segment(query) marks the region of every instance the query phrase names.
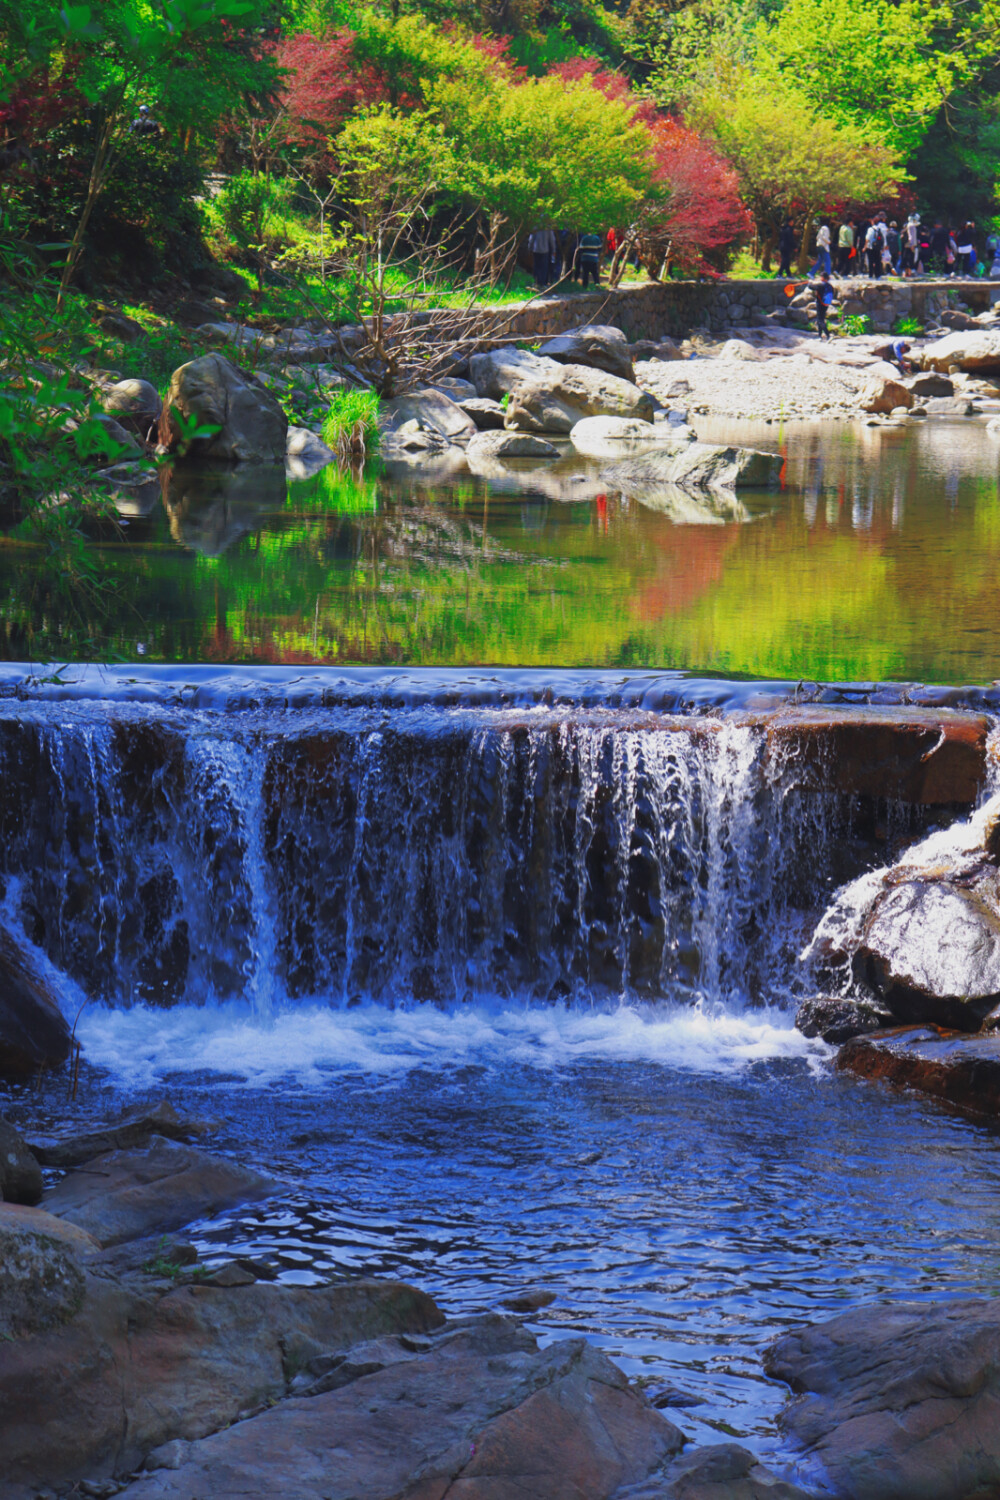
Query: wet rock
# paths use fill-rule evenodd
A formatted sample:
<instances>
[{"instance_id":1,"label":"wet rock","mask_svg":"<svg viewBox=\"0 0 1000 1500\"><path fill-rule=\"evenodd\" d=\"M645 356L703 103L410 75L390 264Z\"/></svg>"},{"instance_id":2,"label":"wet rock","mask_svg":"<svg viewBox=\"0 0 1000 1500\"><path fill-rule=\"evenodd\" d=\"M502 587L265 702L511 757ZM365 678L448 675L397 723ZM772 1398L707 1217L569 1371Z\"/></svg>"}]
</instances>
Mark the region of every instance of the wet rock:
<instances>
[{"instance_id":1,"label":"wet rock","mask_svg":"<svg viewBox=\"0 0 1000 1500\"><path fill-rule=\"evenodd\" d=\"M69 1486L83 1476L100 1480L134 1471L149 1453L170 1442L191 1442L234 1422L241 1413L281 1399L295 1374L322 1351L348 1352L360 1343L394 1332L428 1333L445 1321L430 1297L404 1284L363 1280L326 1287L297 1288L258 1284L230 1289L194 1284L155 1289L92 1273L84 1266L85 1290L81 1308L68 1322L1 1345L0 1372L0 1494L6 1484ZM259 1494L281 1493L266 1483Z\"/></svg>"},{"instance_id":2,"label":"wet rock","mask_svg":"<svg viewBox=\"0 0 1000 1500\"><path fill-rule=\"evenodd\" d=\"M808 1038L820 1038L831 1045L839 1045L856 1036L879 1030L894 1023L894 1018L888 1010L870 1001L835 997L816 997L805 1000L798 1008L795 1019L795 1027Z\"/></svg>"},{"instance_id":3,"label":"wet rock","mask_svg":"<svg viewBox=\"0 0 1000 1500\"><path fill-rule=\"evenodd\" d=\"M439 1500L446 1495L472 1500L601 1500L647 1476L682 1446L683 1436L630 1388L623 1374L583 1339L560 1341L541 1352L524 1330L502 1318L487 1317L446 1332L428 1352L389 1365L337 1391L288 1402L193 1445L182 1466L143 1477L122 1492L130 1500L192 1500L209 1492L217 1500L263 1494L293 1494L297 1500L319 1500L332 1494L386 1500L406 1494L415 1500Z\"/></svg>"},{"instance_id":4,"label":"wet rock","mask_svg":"<svg viewBox=\"0 0 1000 1500\"><path fill-rule=\"evenodd\" d=\"M138 437L143 443L149 439L155 441L157 425L161 414L162 404L158 391L150 382L140 379L126 379L113 385L103 393L102 404L105 412L116 419L122 428Z\"/></svg>"},{"instance_id":5,"label":"wet rock","mask_svg":"<svg viewBox=\"0 0 1000 1500\"><path fill-rule=\"evenodd\" d=\"M921 359L924 370L933 370L948 374L955 368L964 371L1000 372L1000 330L976 329L952 333L924 348Z\"/></svg>"},{"instance_id":6,"label":"wet rock","mask_svg":"<svg viewBox=\"0 0 1000 1500\"><path fill-rule=\"evenodd\" d=\"M380 426L385 433L395 433L415 420L422 431L434 434L450 442L462 442L472 437L477 430L475 423L450 396L440 390L428 388L384 402L380 412Z\"/></svg>"},{"instance_id":7,"label":"wet rock","mask_svg":"<svg viewBox=\"0 0 1000 1500\"><path fill-rule=\"evenodd\" d=\"M506 431L476 433L467 447L467 456L471 468L476 460L488 458L510 459L515 458L535 458L556 459L560 456L558 448L541 438L531 434Z\"/></svg>"},{"instance_id":8,"label":"wet rock","mask_svg":"<svg viewBox=\"0 0 1000 1500\"><path fill-rule=\"evenodd\" d=\"M174 411L185 420L219 427L217 434L193 441L185 457L188 463L239 463L261 465L284 465L289 423L277 400L259 383L218 354L208 354L186 364L174 372L163 404L159 428L160 444L169 452L176 452L183 438Z\"/></svg>"},{"instance_id":9,"label":"wet rock","mask_svg":"<svg viewBox=\"0 0 1000 1500\"><path fill-rule=\"evenodd\" d=\"M520 431L567 433L582 419L589 416L608 415L652 421L655 406L653 397L628 380L584 366L545 361L555 373L547 372L536 378L518 383L512 391L506 414L506 426Z\"/></svg>"},{"instance_id":10,"label":"wet rock","mask_svg":"<svg viewBox=\"0 0 1000 1500\"><path fill-rule=\"evenodd\" d=\"M975 407L968 397L960 396L928 398L924 403L926 413L930 416L946 416L965 417L973 414Z\"/></svg>"},{"instance_id":11,"label":"wet rock","mask_svg":"<svg viewBox=\"0 0 1000 1500\"><path fill-rule=\"evenodd\" d=\"M710 1446L694 1448L673 1459L656 1480L620 1490L613 1500L818 1500L816 1494L781 1479L761 1464L751 1452L733 1443L721 1443Z\"/></svg>"},{"instance_id":12,"label":"wet rock","mask_svg":"<svg viewBox=\"0 0 1000 1500\"><path fill-rule=\"evenodd\" d=\"M0 1076L16 1078L29 1076L41 1068L58 1066L65 1062L70 1052L70 1028L57 1002L24 949L9 932L0 928Z\"/></svg>"},{"instance_id":13,"label":"wet rock","mask_svg":"<svg viewBox=\"0 0 1000 1500\"><path fill-rule=\"evenodd\" d=\"M83 1228L103 1246L179 1228L199 1218L242 1202L266 1197L274 1188L268 1179L228 1159L158 1137L146 1151L115 1151L92 1160L59 1182L45 1197L43 1208Z\"/></svg>"},{"instance_id":14,"label":"wet rock","mask_svg":"<svg viewBox=\"0 0 1000 1500\"><path fill-rule=\"evenodd\" d=\"M499 402L486 398L474 397L458 402L462 409L480 431L503 430L505 417L505 409Z\"/></svg>"},{"instance_id":15,"label":"wet rock","mask_svg":"<svg viewBox=\"0 0 1000 1500\"><path fill-rule=\"evenodd\" d=\"M336 460L336 455L320 436L308 429L290 425L288 432L286 455L286 474L289 479L298 481L311 478L322 469Z\"/></svg>"},{"instance_id":16,"label":"wet rock","mask_svg":"<svg viewBox=\"0 0 1000 1500\"><path fill-rule=\"evenodd\" d=\"M838 1054L837 1067L868 1079L881 1079L935 1096L969 1113L1000 1118L1000 1036L993 1034L971 1036L934 1027L897 1028L869 1037L857 1037Z\"/></svg>"},{"instance_id":17,"label":"wet rock","mask_svg":"<svg viewBox=\"0 0 1000 1500\"><path fill-rule=\"evenodd\" d=\"M914 403L914 394L900 379L877 375L863 387L857 398L857 404L862 411L871 414L889 414L899 407L908 410Z\"/></svg>"},{"instance_id":18,"label":"wet rock","mask_svg":"<svg viewBox=\"0 0 1000 1500\"><path fill-rule=\"evenodd\" d=\"M540 357L553 359L561 363L591 367L633 383L635 377L631 352L623 332L614 326L588 325L547 340L538 351Z\"/></svg>"},{"instance_id":19,"label":"wet rock","mask_svg":"<svg viewBox=\"0 0 1000 1500\"><path fill-rule=\"evenodd\" d=\"M529 1313L540 1310L552 1304L556 1299L556 1293L546 1288L527 1288L502 1300L502 1305L509 1310L518 1313Z\"/></svg>"},{"instance_id":20,"label":"wet rock","mask_svg":"<svg viewBox=\"0 0 1000 1500\"><path fill-rule=\"evenodd\" d=\"M215 1129L214 1124L179 1115L167 1099L153 1107L127 1111L118 1122L96 1131L53 1139L42 1143L34 1143L31 1148L41 1165L66 1170L111 1152L133 1150L146 1146L154 1135L177 1141L189 1141L203 1136Z\"/></svg>"},{"instance_id":21,"label":"wet rock","mask_svg":"<svg viewBox=\"0 0 1000 1500\"><path fill-rule=\"evenodd\" d=\"M765 488L777 483L783 462L780 456L749 449L699 443L684 444L680 453L654 451L640 457L614 465L602 471L602 477L610 486L641 499L644 485L678 485L684 488L712 489Z\"/></svg>"},{"instance_id":22,"label":"wet rock","mask_svg":"<svg viewBox=\"0 0 1000 1500\"><path fill-rule=\"evenodd\" d=\"M1000 1299L864 1306L821 1324L783 1336L766 1353L765 1368L771 1376L787 1382L798 1396L780 1417L782 1427L820 1470L834 1494L848 1500L964 1500L1000 1490Z\"/></svg>"},{"instance_id":23,"label":"wet rock","mask_svg":"<svg viewBox=\"0 0 1000 1500\"><path fill-rule=\"evenodd\" d=\"M73 1250L63 1242L4 1217L0 1218L0 1340L17 1339L62 1325L76 1316L83 1304L85 1293L84 1273Z\"/></svg>"},{"instance_id":24,"label":"wet rock","mask_svg":"<svg viewBox=\"0 0 1000 1500\"><path fill-rule=\"evenodd\" d=\"M935 372L929 371L906 377L902 383L917 397L941 398L954 396L954 382L946 376Z\"/></svg>"},{"instance_id":25,"label":"wet rock","mask_svg":"<svg viewBox=\"0 0 1000 1500\"><path fill-rule=\"evenodd\" d=\"M32 1206L37 1204L42 1196L42 1176L38 1160L13 1126L0 1117L0 1200L9 1203Z\"/></svg>"},{"instance_id":26,"label":"wet rock","mask_svg":"<svg viewBox=\"0 0 1000 1500\"><path fill-rule=\"evenodd\" d=\"M940 317L940 322L944 327L956 330L974 329L980 326L970 313L957 309L951 309L941 312Z\"/></svg>"}]
</instances>

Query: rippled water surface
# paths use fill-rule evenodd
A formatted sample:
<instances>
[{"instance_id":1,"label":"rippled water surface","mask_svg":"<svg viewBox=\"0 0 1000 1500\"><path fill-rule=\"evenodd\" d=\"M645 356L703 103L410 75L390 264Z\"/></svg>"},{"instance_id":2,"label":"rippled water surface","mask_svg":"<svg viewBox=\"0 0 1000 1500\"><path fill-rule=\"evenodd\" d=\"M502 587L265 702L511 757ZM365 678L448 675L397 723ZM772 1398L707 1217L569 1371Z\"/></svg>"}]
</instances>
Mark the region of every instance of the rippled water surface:
<instances>
[{"instance_id":1,"label":"rippled water surface","mask_svg":"<svg viewBox=\"0 0 1000 1500\"><path fill-rule=\"evenodd\" d=\"M994 1294L1000 1272L1000 1155L995 1135L916 1098L836 1075L822 1045L804 1042L780 1012L715 1017L685 1009L438 1008L362 1006L344 1011L305 1006L262 1024L243 1011L91 1012L83 1024L89 1059L80 1112L168 1092L186 1110L220 1120L219 1144L274 1172L283 1185L276 1199L198 1226L193 1234L206 1259L237 1248L272 1257L286 1280L308 1282L338 1271L406 1277L431 1290L449 1311L483 1309L524 1286L546 1286L557 1299L532 1325L550 1337L585 1332L671 1404L670 1414L693 1436L740 1434L763 1452L775 1451L774 1420L785 1393L761 1375L760 1349L780 1329L873 1299Z\"/></svg>"},{"instance_id":2,"label":"rippled water surface","mask_svg":"<svg viewBox=\"0 0 1000 1500\"><path fill-rule=\"evenodd\" d=\"M61 577L15 527L0 534L0 591L5 602L0 651L7 659L88 658L183 661L640 666L770 677L990 682L1000 674L1000 618L995 587L1000 565L999 449L981 417L872 428L853 423L759 424L696 420L700 438L746 443L784 453L783 489L773 494L745 492L729 506L609 489L597 463L567 456L557 463L507 466L488 480L464 468L373 468L356 482L329 468L312 482L287 486L256 473L193 484L165 478L122 500L125 531L101 531L99 592L67 602Z\"/></svg>"}]
</instances>

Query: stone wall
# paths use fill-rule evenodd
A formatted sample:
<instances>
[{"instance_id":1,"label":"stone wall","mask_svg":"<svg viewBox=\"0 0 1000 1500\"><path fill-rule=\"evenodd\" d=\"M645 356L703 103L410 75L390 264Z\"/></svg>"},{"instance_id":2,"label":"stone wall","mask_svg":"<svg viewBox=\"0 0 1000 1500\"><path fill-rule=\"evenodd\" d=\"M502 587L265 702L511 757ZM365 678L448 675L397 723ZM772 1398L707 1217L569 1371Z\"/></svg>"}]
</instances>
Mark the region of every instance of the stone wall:
<instances>
[{"instance_id":1,"label":"stone wall","mask_svg":"<svg viewBox=\"0 0 1000 1500\"><path fill-rule=\"evenodd\" d=\"M495 338L538 340L591 322L619 327L631 342L642 339L685 338L695 330L720 334L733 328L764 324L776 309L790 310L784 281L724 281L714 282L679 281L581 293L565 297L544 296L517 309L509 307L476 314L477 327L492 323ZM872 281L851 279L837 284L842 312L869 316L875 332L890 332L899 318L916 318L922 325L933 324L944 310L957 307L978 314L1000 300L1000 281ZM490 342L489 333L484 331L484 343ZM806 327L805 314L798 319Z\"/></svg>"}]
</instances>

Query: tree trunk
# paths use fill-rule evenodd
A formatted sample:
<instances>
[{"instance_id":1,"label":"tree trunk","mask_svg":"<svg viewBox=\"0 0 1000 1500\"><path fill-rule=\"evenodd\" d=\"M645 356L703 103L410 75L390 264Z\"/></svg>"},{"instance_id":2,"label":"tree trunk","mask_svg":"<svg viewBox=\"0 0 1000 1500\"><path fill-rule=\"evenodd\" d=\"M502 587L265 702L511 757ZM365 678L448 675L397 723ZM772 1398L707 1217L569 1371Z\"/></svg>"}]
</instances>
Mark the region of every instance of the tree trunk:
<instances>
[{"instance_id":1,"label":"tree trunk","mask_svg":"<svg viewBox=\"0 0 1000 1500\"><path fill-rule=\"evenodd\" d=\"M800 244L797 266L800 275L805 275L810 266L809 251L809 237L813 216L812 212L807 211L805 216Z\"/></svg>"},{"instance_id":2,"label":"tree trunk","mask_svg":"<svg viewBox=\"0 0 1000 1500\"><path fill-rule=\"evenodd\" d=\"M774 253L776 240L776 233L773 226L769 226L764 237L762 250L760 256L761 270L766 274L770 273L772 258Z\"/></svg>"},{"instance_id":3,"label":"tree trunk","mask_svg":"<svg viewBox=\"0 0 1000 1500\"><path fill-rule=\"evenodd\" d=\"M67 292L81 255L86 231L93 209L105 183L110 162L111 143L118 112L112 109L101 129L93 160L85 202L76 226L62 274L57 300L57 312L62 310Z\"/></svg>"}]
</instances>

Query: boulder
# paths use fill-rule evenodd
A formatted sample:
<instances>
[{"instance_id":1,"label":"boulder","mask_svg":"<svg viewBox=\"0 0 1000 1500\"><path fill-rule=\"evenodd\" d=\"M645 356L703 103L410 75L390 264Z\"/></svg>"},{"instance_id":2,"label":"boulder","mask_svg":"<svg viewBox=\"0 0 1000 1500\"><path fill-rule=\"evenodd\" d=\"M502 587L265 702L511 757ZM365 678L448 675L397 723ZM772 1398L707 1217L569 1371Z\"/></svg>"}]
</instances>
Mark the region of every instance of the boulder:
<instances>
[{"instance_id":1,"label":"boulder","mask_svg":"<svg viewBox=\"0 0 1000 1500\"><path fill-rule=\"evenodd\" d=\"M954 396L954 383L949 377L932 371L926 371L905 378L902 383L917 397L925 397L940 398Z\"/></svg>"},{"instance_id":2,"label":"boulder","mask_svg":"<svg viewBox=\"0 0 1000 1500\"><path fill-rule=\"evenodd\" d=\"M506 347L472 356L469 365L469 375L479 397L499 401L519 385L540 380L548 376L557 379L560 368L556 361L541 358L528 351Z\"/></svg>"},{"instance_id":3,"label":"boulder","mask_svg":"<svg viewBox=\"0 0 1000 1500\"><path fill-rule=\"evenodd\" d=\"M93 1132L56 1138L40 1144L32 1143L31 1150L41 1165L66 1170L112 1152L134 1150L147 1146L154 1135L177 1141L188 1141L209 1133L216 1128L213 1124L180 1116L168 1101L164 1100L155 1106L126 1112L118 1122Z\"/></svg>"},{"instance_id":4,"label":"boulder","mask_svg":"<svg viewBox=\"0 0 1000 1500\"><path fill-rule=\"evenodd\" d=\"M28 1231L66 1246L78 1259L100 1254L100 1247L92 1237L84 1231L36 1207L11 1203L0 1203L0 1226L10 1230Z\"/></svg>"},{"instance_id":5,"label":"boulder","mask_svg":"<svg viewBox=\"0 0 1000 1500\"><path fill-rule=\"evenodd\" d=\"M677 452L695 440L692 430L684 425L667 422L650 423L634 418L598 416L583 419L571 429L570 440L577 451L586 455L600 458L634 456L657 449L668 449Z\"/></svg>"},{"instance_id":6,"label":"boulder","mask_svg":"<svg viewBox=\"0 0 1000 1500\"><path fill-rule=\"evenodd\" d=\"M935 1027L895 1027L870 1036L857 1036L838 1053L837 1067L862 1077L883 1080L932 1095L968 1113L1000 1119L1000 1036L995 1034L971 1036Z\"/></svg>"},{"instance_id":7,"label":"boulder","mask_svg":"<svg viewBox=\"0 0 1000 1500\"><path fill-rule=\"evenodd\" d=\"M472 461L487 458L518 459L556 459L561 455L554 445L535 435L510 431L477 433L469 442L466 452L471 467Z\"/></svg>"},{"instance_id":8,"label":"boulder","mask_svg":"<svg viewBox=\"0 0 1000 1500\"><path fill-rule=\"evenodd\" d=\"M581 1339L560 1340L542 1351L520 1326L500 1317L484 1317L447 1330L408 1359L395 1360L342 1388L308 1398L293 1399L190 1446L178 1468L158 1469L125 1488L124 1500L195 1500L209 1493L216 1500L270 1494L313 1500L334 1496L363 1496L367 1500L442 1500L576 1500L605 1500L624 1486L643 1480L683 1445L682 1433L645 1402L608 1358Z\"/></svg>"},{"instance_id":9,"label":"boulder","mask_svg":"<svg viewBox=\"0 0 1000 1500\"><path fill-rule=\"evenodd\" d=\"M106 309L97 319L97 326L103 332L126 343L134 343L145 335L145 329L138 321L114 309Z\"/></svg>"},{"instance_id":10,"label":"boulder","mask_svg":"<svg viewBox=\"0 0 1000 1500\"><path fill-rule=\"evenodd\" d=\"M952 333L924 348L921 361L924 370L933 370L948 374L955 368L964 371L1000 372L1000 329L972 329Z\"/></svg>"},{"instance_id":11,"label":"boulder","mask_svg":"<svg viewBox=\"0 0 1000 1500\"><path fill-rule=\"evenodd\" d=\"M820 1500L815 1492L804 1490L792 1483L782 1480L760 1463L754 1454L734 1443L719 1443L709 1446L692 1448L670 1461L655 1481L640 1484L619 1492L614 1500Z\"/></svg>"},{"instance_id":12,"label":"boulder","mask_svg":"<svg viewBox=\"0 0 1000 1500\"><path fill-rule=\"evenodd\" d=\"M478 431L473 421L450 396L437 389L426 388L385 402L380 411L380 426L383 432L390 433L397 432L415 420L421 431L431 433L450 442L464 442Z\"/></svg>"},{"instance_id":13,"label":"boulder","mask_svg":"<svg viewBox=\"0 0 1000 1500\"><path fill-rule=\"evenodd\" d=\"M162 404L158 391L150 382L140 379L128 379L116 383L105 391L102 400L103 410L119 423L122 428L144 441L155 440Z\"/></svg>"},{"instance_id":14,"label":"boulder","mask_svg":"<svg viewBox=\"0 0 1000 1500\"><path fill-rule=\"evenodd\" d=\"M719 349L717 357L722 360L733 361L745 361L752 362L762 360L761 352L746 341L736 338L731 338Z\"/></svg>"},{"instance_id":15,"label":"boulder","mask_svg":"<svg viewBox=\"0 0 1000 1500\"><path fill-rule=\"evenodd\" d=\"M284 465L289 423L277 400L253 377L247 375L219 354L209 354L187 363L174 372L163 405L159 428L159 443L169 452L177 451L183 440L174 412L179 412L186 422L217 426L220 430L212 436L194 440L185 453L186 462L242 463Z\"/></svg>"},{"instance_id":16,"label":"boulder","mask_svg":"<svg viewBox=\"0 0 1000 1500\"><path fill-rule=\"evenodd\" d=\"M308 429L290 425L288 430L286 456L286 474L289 480L298 481L309 479L329 464L336 461L336 455L320 436Z\"/></svg>"},{"instance_id":17,"label":"boulder","mask_svg":"<svg viewBox=\"0 0 1000 1500\"><path fill-rule=\"evenodd\" d=\"M434 380L431 388L439 391L457 404L476 398L477 394L475 386L469 381L455 377L441 376Z\"/></svg>"},{"instance_id":18,"label":"boulder","mask_svg":"<svg viewBox=\"0 0 1000 1500\"><path fill-rule=\"evenodd\" d=\"M770 487L778 482L783 462L781 456L748 449L694 442L683 446L680 451L653 451L642 456L612 466L601 472L609 486L642 499L644 486L677 485L683 488L731 489Z\"/></svg>"},{"instance_id":19,"label":"boulder","mask_svg":"<svg viewBox=\"0 0 1000 1500\"><path fill-rule=\"evenodd\" d=\"M503 430L505 420L505 409L499 402L488 398L476 398L465 399L458 403L462 409L480 431Z\"/></svg>"},{"instance_id":20,"label":"boulder","mask_svg":"<svg viewBox=\"0 0 1000 1500\"><path fill-rule=\"evenodd\" d=\"M540 357L553 359L561 363L578 365L600 370L634 383L634 371L631 353L624 332L612 326L588 325L547 340L539 350Z\"/></svg>"},{"instance_id":21,"label":"boulder","mask_svg":"<svg viewBox=\"0 0 1000 1500\"><path fill-rule=\"evenodd\" d=\"M897 408L909 409L914 403L914 394L898 379L877 375L866 383L857 396L856 401L861 410L870 414L888 414Z\"/></svg>"},{"instance_id":22,"label":"boulder","mask_svg":"<svg viewBox=\"0 0 1000 1500\"><path fill-rule=\"evenodd\" d=\"M158 1137L148 1149L114 1151L89 1161L86 1168L72 1172L44 1196L44 1209L87 1231L103 1246L177 1229L195 1220L237 1204L267 1196L274 1185L263 1176L223 1157Z\"/></svg>"},{"instance_id":23,"label":"boulder","mask_svg":"<svg viewBox=\"0 0 1000 1500\"><path fill-rule=\"evenodd\" d=\"M808 1038L819 1038L830 1044L839 1045L856 1036L876 1031L894 1024L894 1018L886 1008L868 1000L823 996L807 999L799 1005L795 1018L795 1027Z\"/></svg>"},{"instance_id":24,"label":"boulder","mask_svg":"<svg viewBox=\"0 0 1000 1500\"><path fill-rule=\"evenodd\" d=\"M659 341L649 340L638 340L629 347L634 360L654 360L665 362L680 360L684 357L676 343L668 338Z\"/></svg>"},{"instance_id":25,"label":"boulder","mask_svg":"<svg viewBox=\"0 0 1000 1500\"><path fill-rule=\"evenodd\" d=\"M964 417L974 414L975 408L971 400L965 396L957 395L952 397L928 398L924 403L926 414L932 416L943 416Z\"/></svg>"},{"instance_id":26,"label":"boulder","mask_svg":"<svg viewBox=\"0 0 1000 1500\"><path fill-rule=\"evenodd\" d=\"M552 362L559 375L532 383L519 384L513 391L506 412L506 426L515 430L568 434L580 419L593 415L613 415L652 421L655 406L653 397L632 383L604 372L577 365L560 365Z\"/></svg>"},{"instance_id":27,"label":"boulder","mask_svg":"<svg viewBox=\"0 0 1000 1500\"><path fill-rule=\"evenodd\" d=\"M194 1282L175 1284L168 1275L121 1280L98 1260L83 1263L83 1296L78 1299L78 1267L50 1253L50 1262L70 1278L66 1293L47 1310L37 1297L30 1316L50 1325L11 1343L0 1342L0 1494L7 1495L6 1485L69 1488L82 1478L99 1480L138 1469L146 1455L168 1443L190 1443L284 1397L297 1373L321 1354L333 1361L359 1344L389 1334L410 1334L419 1338L443 1324L443 1316L428 1296L401 1283L357 1280L311 1289L253 1282L233 1287ZM259 1494L281 1493L265 1483Z\"/></svg>"},{"instance_id":28,"label":"boulder","mask_svg":"<svg viewBox=\"0 0 1000 1500\"><path fill-rule=\"evenodd\" d=\"M61 1066L66 1060L71 1048L70 1029L57 1001L26 952L7 930L0 928L0 1076L15 1078L27 1077L42 1068Z\"/></svg>"},{"instance_id":29,"label":"boulder","mask_svg":"<svg viewBox=\"0 0 1000 1500\"><path fill-rule=\"evenodd\" d=\"M17 1339L62 1325L72 1319L82 1307L85 1291L84 1273L73 1250L63 1242L29 1227L11 1221L5 1216L0 1218L0 1341ZM3 1459L0 1455L0 1479L3 1475ZM9 1357L5 1347L2 1363Z\"/></svg>"},{"instance_id":30,"label":"boulder","mask_svg":"<svg viewBox=\"0 0 1000 1500\"><path fill-rule=\"evenodd\" d=\"M941 312L940 317L940 322L944 327L956 330L976 329L979 325L976 318L969 313L958 309L951 309Z\"/></svg>"},{"instance_id":31,"label":"boulder","mask_svg":"<svg viewBox=\"0 0 1000 1500\"><path fill-rule=\"evenodd\" d=\"M1000 1298L861 1306L826 1322L783 1335L765 1354L765 1368L772 1377L785 1381L797 1395L779 1419L787 1436L800 1446L836 1496L849 1500L959 1500L997 1494L1000 1484Z\"/></svg>"},{"instance_id":32,"label":"boulder","mask_svg":"<svg viewBox=\"0 0 1000 1500\"><path fill-rule=\"evenodd\" d=\"M0 1200L8 1203L22 1205L35 1205L41 1200L43 1189L41 1169L38 1160L13 1126L0 1117Z\"/></svg>"}]
</instances>

